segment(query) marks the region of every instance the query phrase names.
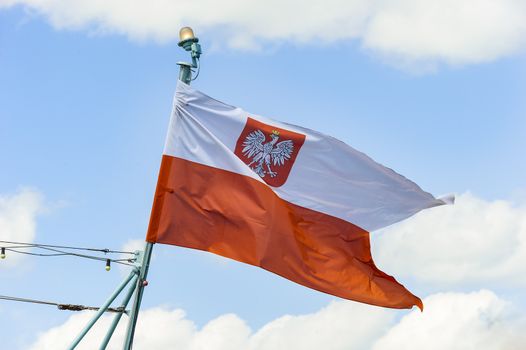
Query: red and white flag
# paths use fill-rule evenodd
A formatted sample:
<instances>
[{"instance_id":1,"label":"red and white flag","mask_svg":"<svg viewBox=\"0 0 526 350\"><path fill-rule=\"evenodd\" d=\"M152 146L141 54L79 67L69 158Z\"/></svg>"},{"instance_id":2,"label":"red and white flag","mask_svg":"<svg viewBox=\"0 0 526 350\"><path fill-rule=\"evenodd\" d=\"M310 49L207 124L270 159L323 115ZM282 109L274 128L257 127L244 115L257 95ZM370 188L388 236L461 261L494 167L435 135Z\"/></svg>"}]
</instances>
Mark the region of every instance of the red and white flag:
<instances>
[{"instance_id":1,"label":"red and white flag","mask_svg":"<svg viewBox=\"0 0 526 350\"><path fill-rule=\"evenodd\" d=\"M178 81L147 237L148 242L169 244L207 251L260 267L305 286L347 299L392 308L411 308L414 304L422 308L422 302L394 279L377 268L371 258L369 232L405 219L423 209L445 204L447 200L435 198L409 180L342 142L318 132L255 115L216 100Z\"/></svg>"}]
</instances>

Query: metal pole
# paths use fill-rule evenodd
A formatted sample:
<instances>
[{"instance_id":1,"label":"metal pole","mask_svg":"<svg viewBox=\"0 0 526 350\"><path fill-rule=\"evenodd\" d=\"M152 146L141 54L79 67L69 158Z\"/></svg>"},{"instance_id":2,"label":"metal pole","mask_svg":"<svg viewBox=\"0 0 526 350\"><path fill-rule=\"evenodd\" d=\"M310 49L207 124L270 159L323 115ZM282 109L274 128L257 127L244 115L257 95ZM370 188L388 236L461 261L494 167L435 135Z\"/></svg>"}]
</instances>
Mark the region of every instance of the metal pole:
<instances>
[{"instance_id":1,"label":"metal pole","mask_svg":"<svg viewBox=\"0 0 526 350\"><path fill-rule=\"evenodd\" d=\"M176 63L180 66L180 70L179 79L180 80L189 85L192 79L192 73L191 71L192 65L188 63L184 62L180 62Z\"/></svg>"},{"instance_id":2,"label":"metal pole","mask_svg":"<svg viewBox=\"0 0 526 350\"><path fill-rule=\"evenodd\" d=\"M99 310L85 327L82 331L72 343L68 349L71 350L75 348L96 322L100 317L108 308L115 299L126 286L139 272L137 268L134 268L130 273L123 281L106 301L100 308Z\"/></svg>"},{"instance_id":3,"label":"metal pole","mask_svg":"<svg viewBox=\"0 0 526 350\"><path fill-rule=\"evenodd\" d=\"M100 347L99 350L105 350L118 324L124 312L116 314L114 318ZM136 283L139 276L136 274L130 284L130 287L122 302L120 306L123 310L125 310L136 288Z\"/></svg>"},{"instance_id":4,"label":"metal pole","mask_svg":"<svg viewBox=\"0 0 526 350\"><path fill-rule=\"evenodd\" d=\"M148 272L153 247L153 243L147 242L145 247L144 254L142 258L142 263L137 284L137 288L135 292L135 297L129 320L124 346L123 350L132 350L133 340L144 288L147 284L146 279ZM179 34L180 38L179 46L191 53L192 63L182 62L176 62L180 67L179 79L189 85L192 80L192 68L199 68L198 64L201 53L201 48L198 43L199 39L194 35L193 30L189 27L182 27Z\"/></svg>"},{"instance_id":5,"label":"metal pole","mask_svg":"<svg viewBox=\"0 0 526 350\"><path fill-rule=\"evenodd\" d=\"M153 243L147 242L145 248L142 262L137 283L134 302L131 310L129 320L124 347L125 350L131 350L133 345L133 339L134 335L143 293L144 288L146 285L146 278L148 273L151 256L153 247Z\"/></svg>"}]
</instances>

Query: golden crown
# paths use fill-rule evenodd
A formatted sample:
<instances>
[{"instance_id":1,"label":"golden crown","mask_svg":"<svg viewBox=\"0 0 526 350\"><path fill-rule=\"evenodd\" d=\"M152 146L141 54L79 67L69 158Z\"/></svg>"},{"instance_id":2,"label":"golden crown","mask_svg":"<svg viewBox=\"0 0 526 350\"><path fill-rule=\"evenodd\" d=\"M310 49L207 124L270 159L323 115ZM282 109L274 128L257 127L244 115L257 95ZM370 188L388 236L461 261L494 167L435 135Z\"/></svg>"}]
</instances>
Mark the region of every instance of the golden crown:
<instances>
[{"instance_id":1,"label":"golden crown","mask_svg":"<svg viewBox=\"0 0 526 350\"><path fill-rule=\"evenodd\" d=\"M280 134L279 131L275 130L273 130L272 133L273 134L277 136L281 135Z\"/></svg>"}]
</instances>

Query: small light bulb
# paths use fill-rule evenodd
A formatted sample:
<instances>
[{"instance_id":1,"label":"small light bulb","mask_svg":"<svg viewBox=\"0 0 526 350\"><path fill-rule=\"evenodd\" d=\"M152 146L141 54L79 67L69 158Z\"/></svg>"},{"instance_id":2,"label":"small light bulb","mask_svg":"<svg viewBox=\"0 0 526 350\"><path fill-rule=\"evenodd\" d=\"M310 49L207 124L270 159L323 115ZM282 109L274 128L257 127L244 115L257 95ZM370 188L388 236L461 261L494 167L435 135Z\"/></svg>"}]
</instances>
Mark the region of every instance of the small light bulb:
<instances>
[{"instance_id":1,"label":"small light bulb","mask_svg":"<svg viewBox=\"0 0 526 350\"><path fill-rule=\"evenodd\" d=\"M182 27L179 34L180 41L184 41L190 39L194 39L195 37L193 30L189 27Z\"/></svg>"},{"instance_id":2,"label":"small light bulb","mask_svg":"<svg viewBox=\"0 0 526 350\"><path fill-rule=\"evenodd\" d=\"M111 265L110 267L111 261L110 259L107 259L106 262L105 270L108 271L112 270L111 269Z\"/></svg>"},{"instance_id":3,"label":"small light bulb","mask_svg":"<svg viewBox=\"0 0 526 350\"><path fill-rule=\"evenodd\" d=\"M0 255L0 259L4 259L6 258L5 249L3 246L1 249Z\"/></svg>"}]
</instances>

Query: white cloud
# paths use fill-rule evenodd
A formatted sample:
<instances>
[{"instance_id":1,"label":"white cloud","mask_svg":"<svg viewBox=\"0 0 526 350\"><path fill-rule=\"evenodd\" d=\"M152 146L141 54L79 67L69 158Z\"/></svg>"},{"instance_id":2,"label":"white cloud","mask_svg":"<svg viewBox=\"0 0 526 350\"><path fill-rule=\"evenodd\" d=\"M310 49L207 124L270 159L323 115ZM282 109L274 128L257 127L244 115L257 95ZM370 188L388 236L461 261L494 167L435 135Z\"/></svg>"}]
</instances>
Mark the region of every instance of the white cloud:
<instances>
[{"instance_id":1,"label":"white cloud","mask_svg":"<svg viewBox=\"0 0 526 350\"><path fill-rule=\"evenodd\" d=\"M432 63L439 62L455 65L486 62L511 55L526 45L526 3L521 0L442 0L438 1L404 0L383 1L369 23L364 38L364 46L381 54L391 61L406 65L422 62Z\"/></svg>"},{"instance_id":2,"label":"white cloud","mask_svg":"<svg viewBox=\"0 0 526 350\"><path fill-rule=\"evenodd\" d=\"M394 311L346 301L337 301L330 304L316 313L298 316L285 316L270 322L263 327L249 339L250 350L291 349L313 350L368 349L372 339L379 338L391 325L395 315Z\"/></svg>"},{"instance_id":3,"label":"white cloud","mask_svg":"<svg viewBox=\"0 0 526 350\"><path fill-rule=\"evenodd\" d=\"M483 290L472 294L446 293L433 295L424 300L425 308L424 312L414 311L407 315L384 336L375 343L373 350L389 350L393 349L416 350L424 349L429 350L497 350L506 349L510 350L522 348L526 339L523 330L526 325L526 317L513 312L512 306L489 291Z\"/></svg>"},{"instance_id":4,"label":"white cloud","mask_svg":"<svg viewBox=\"0 0 526 350\"><path fill-rule=\"evenodd\" d=\"M156 307L141 312L134 341L134 349L138 350L169 349L177 345L178 349L199 350L211 349L218 350L226 350L245 349L246 341L250 330L243 321L236 316L231 314L221 316L209 322L206 326L199 330L193 322L186 319L183 311ZM33 350L50 350L66 348L93 315L90 311L71 316L64 324L40 334L37 340L29 349ZM103 316L76 349L89 350L98 348L111 321L111 316ZM123 317L107 349L110 350L122 348L126 327L127 318Z\"/></svg>"},{"instance_id":5,"label":"white cloud","mask_svg":"<svg viewBox=\"0 0 526 350\"><path fill-rule=\"evenodd\" d=\"M516 276L526 276L526 206L515 206L507 201L499 200L489 202L467 193L457 197L456 205L439 207L421 212L412 218L373 235L373 256L380 267L384 267L390 273L402 279L413 278L426 283L457 284L498 282L500 286L526 285L526 279Z\"/></svg>"},{"instance_id":6,"label":"white cloud","mask_svg":"<svg viewBox=\"0 0 526 350\"><path fill-rule=\"evenodd\" d=\"M469 294L454 293L436 294L425 299L426 310L422 313L416 309L396 323L393 316L398 312L346 301L336 301L315 313L298 316L284 316L268 323L255 333L238 317L232 314L223 315L211 321L201 329L185 317L182 311L163 308L155 308L144 311L139 319L134 349L147 349L214 350L279 350L283 349L324 350L372 349L378 350L399 349L475 349L479 350L518 349L525 339L521 331L525 325L524 318L512 313L510 305L488 290ZM72 316L63 324L41 334L30 350L42 350L64 348L87 321L91 314L85 313ZM81 344L78 349L93 349L98 347L111 318L104 316L101 324ZM125 323L122 323L108 349L121 349Z\"/></svg>"},{"instance_id":7,"label":"white cloud","mask_svg":"<svg viewBox=\"0 0 526 350\"><path fill-rule=\"evenodd\" d=\"M308 2L297 0L281 1L277 0L255 1L225 0L219 2L211 0L179 1L164 0L148 1L105 0L0 0L0 8L19 4L46 17L57 29L86 29L93 33L116 33L125 35L134 40L153 40L161 42L177 40L179 28L184 25L193 25L200 35L210 37L216 44L226 42L230 47L254 49L266 44L285 41L299 43L327 43L356 39L361 40L363 47L382 56L389 62L403 65L410 68L445 63L453 65L486 62L514 54L524 49L526 33L526 3L522 0L329 0L321 2Z\"/></svg>"},{"instance_id":8,"label":"white cloud","mask_svg":"<svg viewBox=\"0 0 526 350\"><path fill-rule=\"evenodd\" d=\"M36 217L43 209L43 198L41 194L33 190L25 189L13 195L0 195L0 240L9 241L31 243L34 239L36 231ZM0 262L0 267L11 266L19 261L23 257L19 254L11 253L6 251L7 258ZM1 246L6 247L13 246L10 244L6 244L0 243Z\"/></svg>"},{"instance_id":9,"label":"white cloud","mask_svg":"<svg viewBox=\"0 0 526 350\"><path fill-rule=\"evenodd\" d=\"M145 247L145 240L143 239L130 239L124 243L120 249L122 251L128 252L143 251ZM125 265L118 264L114 264L118 267L120 273L124 276L127 276L130 272L130 267ZM133 256L128 256L126 257L130 258Z\"/></svg>"},{"instance_id":10,"label":"white cloud","mask_svg":"<svg viewBox=\"0 0 526 350\"><path fill-rule=\"evenodd\" d=\"M387 330L393 319L392 311L346 301L337 301L313 314L298 316L284 316L267 324L255 333L238 317L232 314L223 315L209 322L202 329L198 329L194 323L186 319L183 311L163 308L154 308L143 311L140 316L134 346L137 350L144 349L167 349L176 347L182 350L268 350L290 349L317 350L321 349L334 350L354 348L365 348L371 339L377 338ZM30 349L34 350L65 348L78 331L87 323L90 312L72 316L63 324L41 334ZM90 349L97 348L111 317L105 316L97 327L81 344L78 349ZM108 349L120 349L122 345L125 323L122 323ZM66 333L70 337L63 337Z\"/></svg>"},{"instance_id":11,"label":"white cloud","mask_svg":"<svg viewBox=\"0 0 526 350\"><path fill-rule=\"evenodd\" d=\"M140 251L144 250L145 246L145 240L143 239L130 239L123 245L121 249L122 251L131 252Z\"/></svg>"}]
</instances>

